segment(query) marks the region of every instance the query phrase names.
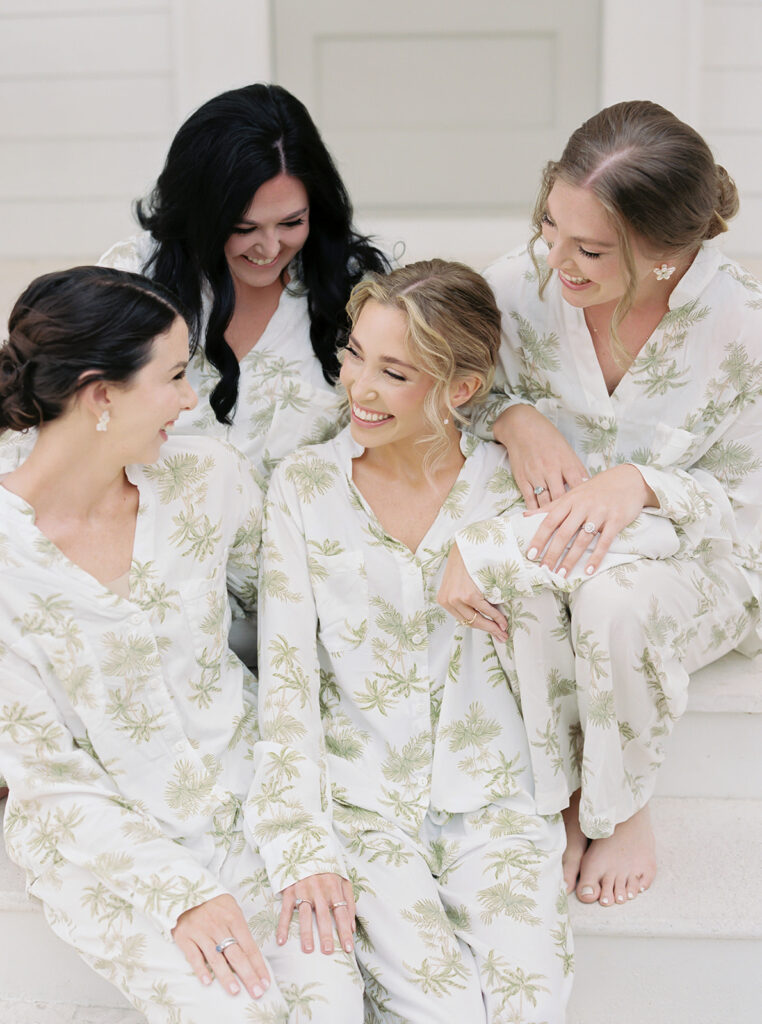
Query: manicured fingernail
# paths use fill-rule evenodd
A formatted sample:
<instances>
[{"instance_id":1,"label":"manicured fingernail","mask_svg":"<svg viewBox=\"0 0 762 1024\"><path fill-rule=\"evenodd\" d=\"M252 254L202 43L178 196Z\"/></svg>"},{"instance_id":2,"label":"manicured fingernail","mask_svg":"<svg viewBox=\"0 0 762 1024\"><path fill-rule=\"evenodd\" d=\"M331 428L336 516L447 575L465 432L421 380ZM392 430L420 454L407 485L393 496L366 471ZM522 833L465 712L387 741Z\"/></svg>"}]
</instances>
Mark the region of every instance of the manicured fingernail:
<instances>
[{"instance_id":1,"label":"manicured fingernail","mask_svg":"<svg viewBox=\"0 0 762 1024\"><path fill-rule=\"evenodd\" d=\"M260 984L263 990L269 989L270 985L270 980L266 977L261 977L260 980Z\"/></svg>"},{"instance_id":2,"label":"manicured fingernail","mask_svg":"<svg viewBox=\"0 0 762 1024\"><path fill-rule=\"evenodd\" d=\"M585 569L585 571L586 575L590 576L594 573L595 569L593 565L588 565Z\"/></svg>"},{"instance_id":3,"label":"manicured fingernail","mask_svg":"<svg viewBox=\"0 0 762 1024\"><path fill-rule=\"evenodd\" d=\"M311 943L306 943L304 948L306 952L310 953L313 949L313 947Z\"/></svg>"},{"instance_id":4,"label":"manicured fingernail","mask_svg":"<svg viewBox=\"0 0 762 1024\"><path fill-rule=\"evenodd\" d=\"M537 548L533 547L527 552L527 557L530 561L536 559L538 553Z\"/></svg>"},{"instance_id":5,"label":"manicured fingernail","mask_svg":"<svg viewBox=\"0 0 762 1024\"><path fill-rule=\"evenodd\" d=\"M279 945L283 945L286 941L286 937L281 935L280 934L277 938L277 942Z\"/></svg>"},{"instance_id":6,"label":"manicured fingernail","mask_svg":"<svg viewBox=\"0 0 762 1024\"><path fill-rule=\"evenodd\" d=\"M210 976L206 975L202 976L201 980L203 985L207 986L211 984L212 980Z\"/></svg>"},{"instance_id":7,"label":"manicured fingernail","mask_svg":"<svg viewBox=\"0 0 762 1024\"><path fill-rule=\"evenodd\" d=\"M264 990L258 985L255 985L252 989L252 993L255 998L259 998L264 994Z\"/></svg>"},{"instance_id":8,"label":"manicured fingernail","mask_svg":"<svg viewBox=\"0 0 762 1024\"><path fill-rule=\"evenodd\" d=\"M594 891L593 887L589 886L585 886L580 890L580 895L585 896L593 895Z\"/></svg>"},{"instance_id":9,"label":"manicured fingernail","mask_svg":"<svg viewBox=\"0 0 762 1024\"><path fill-rule=\"evenodd\" d=\"M624 901L624 896L621 895L617 895L616 899L617 903L623 903Z\"/></svg>"},{"instance_id":10,"label":"manicured fingernail","mask_svg":"<svg viewBox=\"0 0 762 1024\"><path fill-rule=\"evenodd\" d=\"M563 578L565 578L567 574L567 572L566 568L562 567L557 571L557 575Z\"/></svg>"},{"instance_id":11,"label":"manicured fingernail","mask_svg":"<svg viewBox=\"0 0 762 1024\"><path fill-rule=\"evenodd\" d=\"M351 953L353 950L353 944L349 941L347 941L344 946L344 948L347 953Z\"/></svg>"},{"instance_id":12,"label":"manicured fingernail","mask_svg":"<svg viewBox=\"0 0 762 1024\"><path fill-rule=\"evenodd\" d=\"M641 886L639 889L639 892L642 893L646 891L645 886Z\"/></svg>"},{"instance_id":13,"label":"manicured fingernail","mask_svg":"<svg viewBox=\"0 0 762 1024\"><path fill-rule=\"evenodd\" d=\"M634 894L633 893L628 891L627 896L628 899L631 900L635 898Z\"/></svg>"},{"instance_id":14,"label":"manicured fingernail","mask_svg":"<svg viewBox=\"0 0 762 1024\"><path fill-rule=\"evenodd\" d=\"M323 951L327 953L333 952L332 951L332 945L329 941L325 941L322 945Z\"/></svg>"},{"instance_id":15,"label":"manicured fingernail","mask_svg":"<svg viewBox=\"0 0 762 1024\"><path fill-rule=\"evenodd\" d=\"M229 985L229 990L232 995L238 994L240 990L239 986L234 982Z\"/></svg>"}]
</instances>

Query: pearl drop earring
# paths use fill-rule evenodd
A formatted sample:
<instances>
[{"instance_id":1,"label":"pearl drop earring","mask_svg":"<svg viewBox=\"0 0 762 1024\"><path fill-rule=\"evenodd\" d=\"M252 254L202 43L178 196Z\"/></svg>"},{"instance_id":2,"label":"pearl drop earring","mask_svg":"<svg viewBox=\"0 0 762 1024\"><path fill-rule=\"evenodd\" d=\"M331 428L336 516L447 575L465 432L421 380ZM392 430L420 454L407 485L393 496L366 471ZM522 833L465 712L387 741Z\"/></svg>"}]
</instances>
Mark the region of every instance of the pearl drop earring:
<instances>
[{"instance_id":1,"label":"pearl drop earring","mask_svg":"<svg viewBox=\"0 0 762 1024\"><path fill-rule=\"evenodd\" d=\"M106 432L108 428L108 424L110 420L110 413L108 409L104 409L101 414L96 424L95 431L102 432Z\"/></svg>"}]
</instances>

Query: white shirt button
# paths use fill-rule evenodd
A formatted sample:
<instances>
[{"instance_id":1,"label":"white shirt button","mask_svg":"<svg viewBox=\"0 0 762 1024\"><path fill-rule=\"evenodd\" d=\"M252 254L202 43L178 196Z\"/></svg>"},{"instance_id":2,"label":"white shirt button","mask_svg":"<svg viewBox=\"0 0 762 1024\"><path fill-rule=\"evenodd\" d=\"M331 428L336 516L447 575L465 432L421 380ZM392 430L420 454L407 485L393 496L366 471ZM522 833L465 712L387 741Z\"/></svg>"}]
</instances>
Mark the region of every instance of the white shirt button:
<instances>
[{"instance_id":1,"label":"white shirt button","mask_svg":"<svg viewBox=\"0 0 762 1024\"><path fill-rule=\"evenodd\" d=\"M130 623L134 625L141 625L143 621L142 615L135 613L130 616Z\"/></svg>"},{"instance_id":2,"label":"white shirt button","mask_svg":"<svg viewBox=\"0 0 762 1024\"><path fill-rule=\"evenodd\" d=\"M423 632L419 632L414 634L412 639L414 643L419 644L423 643L426 638L425 634Z\"/></svg>"},{"instance_id":3,"label":"white shirt button","mask_svg":"<svg viewBox=\"0 0 762 1024\"><path fill-rule=\"evenodd\" d=\"M184 741L179 741L174 744L173 749L175 753L182 753L185 749L186 745Z\"/></svg>"}]
</instances>

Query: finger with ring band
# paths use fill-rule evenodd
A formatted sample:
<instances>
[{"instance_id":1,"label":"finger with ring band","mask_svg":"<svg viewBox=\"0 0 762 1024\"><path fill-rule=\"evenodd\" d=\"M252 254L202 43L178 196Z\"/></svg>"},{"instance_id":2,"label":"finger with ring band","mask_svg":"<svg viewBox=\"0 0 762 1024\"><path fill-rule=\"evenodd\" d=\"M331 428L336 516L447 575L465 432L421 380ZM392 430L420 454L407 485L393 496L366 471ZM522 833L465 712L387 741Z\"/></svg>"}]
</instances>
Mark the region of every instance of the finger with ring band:
<instances>
[{"instance_id":1,"label":"finger with ring band","mask_svg":"<svg viewBox=\"0 0 762 1024\"><path fill-rule=\"evenodd\" d=\"M229 947L233 945L238 944L238 940L231 936L232 937L227 937L221 940L215 947L216 953L222 953Z\"/></svg>"},{"instance_id":2,"label":"finger with ring band","mask_svg":"<svg viewBox=\"0 0 762 1024\"><path fill-rule=\"evenodd\" d=\"M472 626L479 613L475 610L474 609L474 613L471 619L467 620L464 620L464 624L468 626Z\"/></svg>"},{"instance_id":3,"label":"finger with ring band","mask_svg":"<svg viewBox=\"0 0 762 1024\"><path fill-rule=\"evenodd\" d=\"M591 521L587 521L584 525L582 529L586 533L590 535L597 533L597 528L596 524Z\"/></svg>"},{"instance_id":4,"label":"finger with ring band","mask_svg":"<svg viewBox=\"0 0 762 1024\"><path fill-rule=\"evenodd\" d=\"M301 904L305 903L309 904L310 907L314 909L314 906L311 900L307 898L297 897L295 900L294 907L299 908Z\"/></svg>"},{"instance_id":5,"label":"finger with ring band","mask_svg":"<svg viewBox=\"0 0 762 1024\"><path fill-rule=\"evenodd\" d=\"M546 487L543 485L538 485L533 487L533 492L537 497L546 491Z\"/></svg>"},{"instance_id":6,"label":"finger with ring band","mask_svg":"<svg viewBox=\"0 0 762 1024\"><path fill-rule=\"evenodd\" d=\"M348 907L348 902L345 900L340 900L332 903L330 907L334 910L338 908L344 907L344 908Z\"/></svg>"}]
</instances>

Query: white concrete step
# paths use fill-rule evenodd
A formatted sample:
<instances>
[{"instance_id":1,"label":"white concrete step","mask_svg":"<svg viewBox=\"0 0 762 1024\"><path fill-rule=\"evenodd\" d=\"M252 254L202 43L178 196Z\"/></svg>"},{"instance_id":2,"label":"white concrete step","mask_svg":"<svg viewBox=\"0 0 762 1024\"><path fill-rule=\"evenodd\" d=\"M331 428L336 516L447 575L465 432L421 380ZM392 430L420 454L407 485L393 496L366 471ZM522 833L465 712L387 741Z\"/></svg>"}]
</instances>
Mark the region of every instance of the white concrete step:
<instances>
[{"instance_id":1,"label":"white concrete step","mask_svg":"<svg viewBox=\"0 0 762 1024\"><path fill-rule=\"evenodd\" d=\"M655 798L652 805L660 871L651 889L624 906L583 905L572 896L570 903L575 940L577 975L567 1024L758 1024L762 1018L762 801L681 798Z\"/></svg>"},{"instance_id":2,"label":"white concrete step","mask_svg":"<svg viewBox=\"0 0 762 1024\"><path fill-rule=\"evenodd\" d=\"M676 724L657 783L657 794L663 796L713 797L762 800L762 659L750 660L735 651L694 674L690 681L688 709L684 717Z\"/></svg>"},{"instance_id":3,"label":"white concrete step","mask_svg":"<svg viewBox=\"0 0 762 1024\"><path fill-rule=\"evenodd\" d=\"M79 1004L70 1003L66 1004L57 1003L24 1002L0 1000L0 1024L145 1024L145 1017L133 1010L116 1009L107 1007L86 1007Z\"/></svg>"},{"instance_id":4,"label":"white concrete step","mask_svg":"<svg viewBox=\"0 0 762 1024\"><path fill-rule=\"evenodd\" d=\"M577 960L577 977L568 1024L760 1024L762 1009L762 801L681 798L656 798L652 805L660 868L653 888L627 905L604 908L571 900ZM51 935L38 905L25 896L21 876L2 851L0 861L0 1024L142 1024L141 1016L131 1011L118 993L86 967L71 950Z\"/></svg>"}]
</instances>

